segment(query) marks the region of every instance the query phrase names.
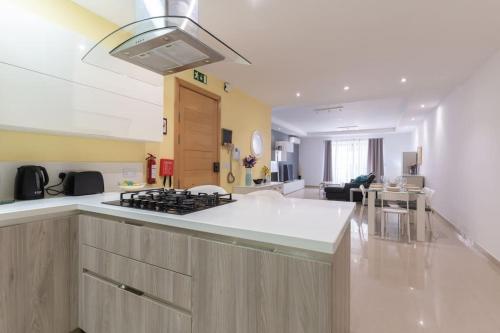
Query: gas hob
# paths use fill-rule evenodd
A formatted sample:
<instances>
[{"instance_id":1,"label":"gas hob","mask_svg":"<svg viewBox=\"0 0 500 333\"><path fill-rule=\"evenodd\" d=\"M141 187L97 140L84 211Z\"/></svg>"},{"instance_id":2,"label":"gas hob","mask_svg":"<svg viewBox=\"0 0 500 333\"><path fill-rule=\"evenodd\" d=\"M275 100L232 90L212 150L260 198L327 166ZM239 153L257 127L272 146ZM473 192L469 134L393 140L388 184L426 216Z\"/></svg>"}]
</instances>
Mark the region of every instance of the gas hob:
<instances>
[{"instance_id":1,"label":"gas hob","mask_svg":"<svg viewBox=\"0 0 500 333\"><path fill-rule=\"evenodd\" d=\"M198 193L194 194L187 190L162 189L152 189L130 192L125 192L120 194L120 200L105 202L102 203L116 206L127 207L133 209L137 209L161 212L179 215L183 215L194 212L227 204L236 201L232 199L232 194L224 194L214 193L210 194L204 193Z\"/></svg>"}]
</instances>

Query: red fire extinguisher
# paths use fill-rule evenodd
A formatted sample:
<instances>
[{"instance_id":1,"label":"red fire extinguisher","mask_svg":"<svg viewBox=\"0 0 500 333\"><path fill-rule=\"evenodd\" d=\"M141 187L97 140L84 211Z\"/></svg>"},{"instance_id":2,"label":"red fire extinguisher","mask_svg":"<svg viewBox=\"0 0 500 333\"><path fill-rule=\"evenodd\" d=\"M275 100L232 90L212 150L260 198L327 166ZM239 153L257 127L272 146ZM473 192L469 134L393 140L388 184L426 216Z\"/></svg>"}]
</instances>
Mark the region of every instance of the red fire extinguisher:
<instances>
[{"instance_id":1,"label":"red fire extinguisher","mask_svg":"<svg viewBox=\"0 0 500 333\"><path fill-rule=\"evenodd\" d=\"M150 184L155 184L156 182L157 167L156 162L156 156L153 155L149 153L146 159L147 163L147 183Z\"/></svg>"}]
</instances>

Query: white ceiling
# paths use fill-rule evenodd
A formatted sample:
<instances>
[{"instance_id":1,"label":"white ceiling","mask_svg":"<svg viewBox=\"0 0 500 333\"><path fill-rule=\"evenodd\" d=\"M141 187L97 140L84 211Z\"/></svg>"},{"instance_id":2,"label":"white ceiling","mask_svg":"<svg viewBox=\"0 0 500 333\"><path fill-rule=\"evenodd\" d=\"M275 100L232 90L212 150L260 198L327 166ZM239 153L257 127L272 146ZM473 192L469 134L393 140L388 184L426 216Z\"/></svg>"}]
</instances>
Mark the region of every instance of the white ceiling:
<instances>
[{"instance_id":1,"label":"white ceiling","mask_svg":"<svg viewBox=\"0 0 500 333\"><path fill-rule=\"evenodd\" d=\"M386 0L199 0L199 20L202 25L251 61L251 66L223 63L208 65L206 70L227 81L274 107L273 119L286 123L303 133L333 131L344 124L359 124L360 128L373 128L404 127L412 124L411 118L418 118L420 113L434 107L454 87L465 79L500 47L500 0L422 0L418 1ZM74 0L118 23L126 23L131 15L133 0ZM342 104L346 106L341 117L336 115L311 116L310 109L318 106ZM400 83L401 76L409 79L405 85ZM351 89L344 92L344 85L349 85ZM294 95L300 91L300 99ZM425 103L425 110L419 107Z\"/></svg>"},{"instance_id":2,"label":"white ceiling","mask_svg":"<svg viewBox=\"0 0 500 333\"><path fill-rule=\"evenodd\" d=\"M339 104L332 104L310 107L278 107L273 112L273 116L274 122L278 124L282 131L287 132L301 136L309 135L309 136L329 134L342 134L346 131L364 131L383 128L388 129L393 129L397 127L402 114L401 109L404 107L403 100L399 98L383 99L369 101L364 101ZM331 107L338 107L342 105L342 108L324 110Z\"/></svg>"}]
</instances>

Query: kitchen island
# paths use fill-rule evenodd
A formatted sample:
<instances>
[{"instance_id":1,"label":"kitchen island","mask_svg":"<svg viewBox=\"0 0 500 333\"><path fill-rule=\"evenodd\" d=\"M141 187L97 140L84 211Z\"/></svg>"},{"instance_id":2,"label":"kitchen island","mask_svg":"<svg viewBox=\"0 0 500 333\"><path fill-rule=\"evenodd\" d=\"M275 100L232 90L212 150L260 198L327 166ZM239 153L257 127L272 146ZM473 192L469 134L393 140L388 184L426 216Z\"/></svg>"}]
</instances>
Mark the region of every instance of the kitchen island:
<instances>
[{"instance_id":1,"label":"kitchen island","mask_svg":"<svg viewBox=\"0 0 500 333\"><path fill-rule=\"evenodd\" d=\"M101 203L118 199L117 192L100 195L47 199L0 206L0 294L3 304L15 304L0 308L0 332L67 332L79 328L88 333L110 332L233 333L299 333L349 332L349 276L350 244L349 225L355 204L315 200L267 198L252 196L235 196L236 202L181 216L107 205Z\"/></svg>"}]
</instances>

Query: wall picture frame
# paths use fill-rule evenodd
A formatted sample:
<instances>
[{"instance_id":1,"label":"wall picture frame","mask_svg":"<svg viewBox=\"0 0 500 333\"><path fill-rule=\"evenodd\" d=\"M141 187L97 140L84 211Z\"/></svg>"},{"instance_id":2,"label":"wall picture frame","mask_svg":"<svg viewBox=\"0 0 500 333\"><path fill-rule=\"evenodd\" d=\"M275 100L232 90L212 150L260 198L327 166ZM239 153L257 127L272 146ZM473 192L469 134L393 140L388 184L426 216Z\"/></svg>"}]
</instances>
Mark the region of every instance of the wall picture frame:
<instances>
[{"instance_id":1,"label":"wall picture frame","mask_svg":"<svg viewBox=\"0 0 500 333\"><path fill-rule=\"evenodd\" d=\"M167 135L167 118L164 117L163 120L163 131L162 129L163 135Z\"/></svg>"}]
</instances>

